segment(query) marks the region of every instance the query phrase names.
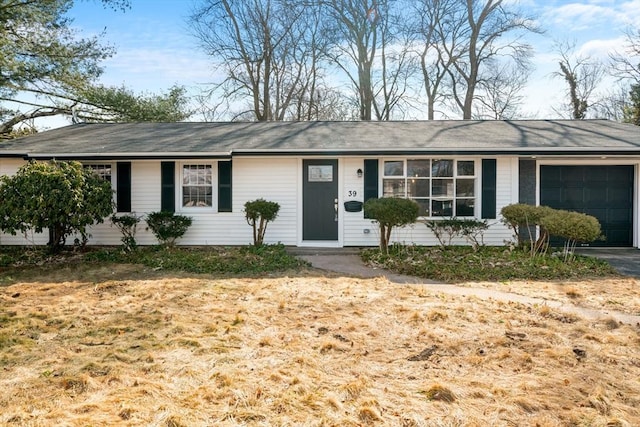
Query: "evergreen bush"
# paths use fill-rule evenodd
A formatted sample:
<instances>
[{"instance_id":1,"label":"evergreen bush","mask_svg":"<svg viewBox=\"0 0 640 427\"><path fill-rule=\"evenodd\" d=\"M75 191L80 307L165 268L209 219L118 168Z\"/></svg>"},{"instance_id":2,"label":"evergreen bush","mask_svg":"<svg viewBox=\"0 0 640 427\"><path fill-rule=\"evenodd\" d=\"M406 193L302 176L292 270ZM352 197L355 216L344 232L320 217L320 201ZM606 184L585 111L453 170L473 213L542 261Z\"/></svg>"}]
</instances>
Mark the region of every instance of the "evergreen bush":
<instances>
[{"instance_id":1,"label":"evergreen bush","mask_svg":"<svg viewBox=\"0 0 640 427\"><path fill-rule=\"evenodd\" d=\"M248 224L252 226L253 232L253 244L257 247L262 246L264 241L264 237L268 223L272 221L277 217L280 207L278 203L265 200L261 198L256 200L246 202L244 206L246 220Z\"/></svg>"},{"instance_id":2,"label":"evergreen bush","mask_svg":"<svg viewBox=\"0 0 640 427\"><path fill-rule=\"evenodd\" d=\"M412 224L416 222L419 214L419 207L417 203L410 199L394 198L378 198L374 199L370 199L364 204L365 216L378 222L380 230L380 250L387 252L392 229L395 227L400 227Z\"/></svg>"},{"instance_id":3,"label":"evergreen bush","mask_svg":"<svg viewBox=\"0 0 640 427\"><path fill-rule=\"evenodd\" d=\"M176 214L172 212L162 211L149 213L146 220L149 230L150 228L154 235L160 243L165 246L173 246L176 240L184 235L189 227L192 225L192 218L185 216Z\"/></svg>"}]
</instances>

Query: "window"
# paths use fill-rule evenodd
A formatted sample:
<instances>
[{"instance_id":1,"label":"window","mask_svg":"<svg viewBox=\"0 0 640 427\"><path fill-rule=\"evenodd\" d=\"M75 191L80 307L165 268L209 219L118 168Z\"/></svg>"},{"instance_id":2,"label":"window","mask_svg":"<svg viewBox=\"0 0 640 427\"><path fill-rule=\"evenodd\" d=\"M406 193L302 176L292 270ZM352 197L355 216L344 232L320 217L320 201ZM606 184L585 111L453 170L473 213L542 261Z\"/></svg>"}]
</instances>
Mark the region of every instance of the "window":
<instances>
[{"instance_id":1,"label":"window","mask_svg":"<svg viewBox=\"0 0 640 427\"><path fill-rule=\"evenodd\" d=\"M112 164L89 164L84 166L91 169L99 176L106 181L112 182Z\"/></svg>"},{"instance_id":2,"label":"window","mask_svg":"<svg viewBox=\"0 0 640 427\"><path fill-rule=\"evenodd\" d=\"M212 164L184 164L182 170L182 207L212 207L213 193Z\"/></svg>"},{"instance_id":3,"label":"window","mask_svg":"<svg viewBox=\"0 0 640 427\"><path fill-rule=\"evenodd\" d=\"M466 217L475 215L475 162L471 160L437 159L410 159L406 160L392 160L384 161L383 182L383 197L391 197L408 198L417 202L420 207L420 216L435 217Z\"/></svg>"}]
</instances>

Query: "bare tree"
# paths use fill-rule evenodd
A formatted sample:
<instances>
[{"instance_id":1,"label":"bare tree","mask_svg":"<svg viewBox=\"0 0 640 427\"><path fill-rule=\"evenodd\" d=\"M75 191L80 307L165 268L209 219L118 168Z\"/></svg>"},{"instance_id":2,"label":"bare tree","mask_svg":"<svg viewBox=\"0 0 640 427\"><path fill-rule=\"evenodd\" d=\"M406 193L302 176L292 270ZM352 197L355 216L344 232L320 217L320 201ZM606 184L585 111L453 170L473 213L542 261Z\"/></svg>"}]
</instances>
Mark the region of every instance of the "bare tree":
<instances>
[{"instance_id":1,"label":"bare tree","mask_svg":"<svg viewBox=\"0 0 640 427\"><path fill-rule=\"evenodd\" d=\"M451 66L446 67L451 82L453 99L462 112L463 119L470 119L473 111L473 103L476 98L476 90L485 84L487 76L486 70L496 65L498 59L509 59L526 70L532 54L532 47L520 39L523 33L540 31L534 24L533 19L525 16L520 12L503 4L503 0L466 0L462 5L450 11L449 19L459 23L465 23L459 30L442 34L442 45ZM506 41L501 39L508 34L516 34L513 39Z\"/></svg>"},{"instance_id":2,"label":"bare tree","mask_svg":"<svg viewBox=\"0 0 640 427\"><path fill-rule=\"evenodd\" d=\"M388 120L409 104L407 94L411 76L415 69L410 53L410 35L403 26L406 1L398 0L320 0L332 22L333 43L329 53L330 59L346 76L356 97L360 112L359 116L360 120Z\"/></svg>"},{"instance_id":3,"label":"bare tree","mask_svg":"<svg viewBox=\"0 0 640 427\"><path fill-rule=\"evenodd\" d=\"M568 105L564 108L569 110L572 119L582 119L586 118L588 109L599 101L596 99L596 91L605 74L606 69L603 63L588 56L580 55L575 53L575 42L557 42L556 49L559 56L559 66L560 70L552 75L565 79L567 86Z\"/></svg>"},{"instance_id":4,"label":"bare tree","mask_svg":"<svg viewBox=\"0 0 640 427\"><path fill-rule=\"evenodd\" d=\"M608 91L600 96L598 102L592 105L592 115L596 118L606 119L621 122L625 120L625 111L628 111L631 102L630 95L630 91L628 85L620 83L608 89Z\"/></svg>"},{"instance_id":5,"label":"bare tree","mask_svg":"<svg viewBox=\"0 0 640 427\"><path fill-rule=\"evenodd\" d=\"M335 63L346 75L357 93L360 112L359 116L360 120L372 120L374 96L372 78L372 73L375 56L379 45L378 39L379 35L378 25L381 19L379 11L380 3L385 3L385 0L379 2L375 0L327 0L324 4L329 15L332 19L334 39L333 48L330 53L330 57Z\"/></svg>"},{"instance_id":6,"label":"bare tree","mask_svg":"<svg viewBox=\"0 0 640 427\"><path fill-rule=\"evenodd\" d=\"M448 55L444 45L447 43L454 44L463 38L459 36L465 21L450 19L460 6L459 0L423 0L414 3L414 20L412 30L416 36L416 44L422 80L426 96L427 116L429 120L434 120L437 104L445 101L449 96L450 86L447 81L448 71L452 64L454 58Z\"/></svg>"},{"instance_id":7,"label":"bare tree","mask_svg":"<svg viewBox=\"0 0 640 427\"><path fill-rule=\"evenodd\" d=\"M616 52L611 55L610 56L612 63L612 74L622 80L630 80L637 84L640 84L640 28L630 28L625 32L626 42L622 52Z\"/></svg>"},{"instance_id":8,"label":"bare tree","mask_svg":"<svg viewBox=\"0 0 640 427\"><path fill-rule=\"evenodd\" d=\"M526 69L510 64L506 64L495 68L489 76L485 78L483 85L477 96L477 102L474 106L474 111L473 118L478 119L509 120L517 118L521 115L520 107L523 102L523 98L522 91L526 85L529 75Z\"/></svg>"},{"instance_id":9,"label":"bare tree","mask_svg":"<svg viewBox=\"0 0 640 427\"><path fill-rule=\"evenodd\" d=\"M393 8L387 3L377 12L385 17L380 20L380 51L379 60L374 68L374 79L372 83L374 87L374 99L373 106L377 120L389 120L396 117L408 107L410 103L409 91L412 79L417 70L415 60L412 54L412 48L414 40L414 35L409 29L409 24L405 22L403 11L404 7L397 7ZM403 5L406 3L397 1L396 6Z\"/></svg>"},{"instance_id":10,"label":"bare tree","mask_svg":"<svg viewBox=\"0 0 640 427\"><path fill-rule=\"evenodd\" d=\"M247 0L242 2L226 0L203 0L190 17L191 27L202 48L215 59L218 69L222 70L225 76L224 80L214 86L214 92L229 100L231 109L234 102L250 100L250 110L255 121L282 120L295 116L290 110L303 99L313 103L314 88L319 77L318 65L321 52L325 50L320 43L319 13L316 6L289 0ZM241 111L236 117L247 117Z\"/></svg>"}]
</instances>

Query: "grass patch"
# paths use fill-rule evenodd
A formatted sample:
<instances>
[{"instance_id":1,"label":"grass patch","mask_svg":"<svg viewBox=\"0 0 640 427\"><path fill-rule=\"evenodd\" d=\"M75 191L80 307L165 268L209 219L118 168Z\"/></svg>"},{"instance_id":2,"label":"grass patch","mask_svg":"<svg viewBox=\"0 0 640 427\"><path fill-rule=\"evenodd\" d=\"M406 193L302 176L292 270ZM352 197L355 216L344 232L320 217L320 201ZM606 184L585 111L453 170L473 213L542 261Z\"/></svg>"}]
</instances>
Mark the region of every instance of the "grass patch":
<instances>
[{"instance_id":1,"label":"grass patch","mask_svg":"<svg viewBox=\"0 0 640 427\"><path fill-rule=\"evenodd\" d=\"M19 269L32 266L87 264L140 264L155 270L227 275L254 275L300 269L308 264L286 253L284 245L279 244L256 247L252 246L232 247L207 247L201 248L179 247L164 247L158 246L142 247L135 251L126 253L119 248L89 248L87 252L67 251L53 256L44 248L3 247L0 251L0 267Z\"/></svg>"},{"instance_id":2,"label":"grass patch","mask_svg":"<svg viewBox=\"0 0 640 427\"><path fill-rule=\"evenodd\" d=\"M366 249L360 254L366 263L398 273L451 283L469 281L537 280L580 279L596 277L604 277L617 275L614 269L605 261L590 257L578 256L570 262L564 262L561 258L550 255L531 256L523 251L511 251L503 247L483 247L475 253L471 247L461 246L452 246L448 248L393 245L386 254L376 249Z\"/></svg>"},{"instance_id":3,"label":"grass patch","mask_svg":"<svg viewBox=\"0 0 640 427\"><path fill-rule=\"evenodd\" d=\"M196 248L162 247L157 246L141 248L133 253L125 253L118 249L104 249L90 253L85 257L88 261L141 264L156 270L167 270L182 271L192 273L245 274L254 274L277 272L301 268L306 265L304 262L288 254L285 249L284 245L267 245L260 247L249 246L237 247L218 247Z\"/></svg>"}]
</instances>

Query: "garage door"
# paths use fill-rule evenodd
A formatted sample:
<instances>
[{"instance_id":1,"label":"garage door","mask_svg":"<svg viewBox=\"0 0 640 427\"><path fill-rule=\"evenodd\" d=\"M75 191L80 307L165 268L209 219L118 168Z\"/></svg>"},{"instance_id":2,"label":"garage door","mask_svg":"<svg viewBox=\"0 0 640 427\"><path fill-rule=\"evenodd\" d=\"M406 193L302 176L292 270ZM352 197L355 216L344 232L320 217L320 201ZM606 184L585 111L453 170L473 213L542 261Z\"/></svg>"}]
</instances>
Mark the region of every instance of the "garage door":
<instances>
[{"instance_id":1,"label":"garage door","mask_svg":"<svg viewBox=\"0 0 640 427\"><path fill-rule=\"evenodd\" d=\"M590 246L632 246L633 230L633 192L634 166L541 166L540 171L541 192L540 204L555 208L581 212L594 216L600 221L606 240L593 242Z\"/></svg>"}]
</instances>

